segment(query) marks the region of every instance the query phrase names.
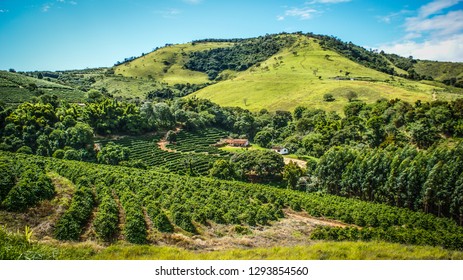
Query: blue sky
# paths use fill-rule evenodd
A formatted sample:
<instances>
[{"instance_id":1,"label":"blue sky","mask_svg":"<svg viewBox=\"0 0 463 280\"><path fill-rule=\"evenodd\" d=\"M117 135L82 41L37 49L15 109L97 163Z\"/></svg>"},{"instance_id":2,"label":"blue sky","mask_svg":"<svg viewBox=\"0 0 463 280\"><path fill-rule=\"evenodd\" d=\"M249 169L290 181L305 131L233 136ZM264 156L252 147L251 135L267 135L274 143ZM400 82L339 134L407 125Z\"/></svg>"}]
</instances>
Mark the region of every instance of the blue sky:
<instances>
[{"instance_id":1,"label":"blue sky","mask_svg":"<svg viewBox=\"0 0 463 280\"><path fill-rule=\"evenodd\" d=\"M249 0L43 0L0 0L0 69L14 68L21 71L78 69L112 65L118 60L148 52L167 43L184 43L195 39L214 38L245 38L275 33L300 31L334 36L368 48L384 50L406 56L412 55L417 58L447 61L463 61L463 0L406 0L402 1L334 0L253 1Z\"/></svg>"}]
</instances>

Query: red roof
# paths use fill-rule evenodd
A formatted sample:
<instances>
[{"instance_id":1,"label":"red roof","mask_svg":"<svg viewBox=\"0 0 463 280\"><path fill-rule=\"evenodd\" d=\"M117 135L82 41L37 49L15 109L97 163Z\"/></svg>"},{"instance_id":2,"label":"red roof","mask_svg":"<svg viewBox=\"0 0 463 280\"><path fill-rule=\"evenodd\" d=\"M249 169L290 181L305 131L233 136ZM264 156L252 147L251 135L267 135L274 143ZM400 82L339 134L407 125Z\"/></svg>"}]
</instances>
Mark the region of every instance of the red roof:
<instances>
[{"instance_id":1,"label":"red roof","mask_svg":"<svg viewBox=\"0 0 463 280\"><path fill-rule=\"evenodd\" d=\"M249 143L248 140L249 139L226 139L226 143L233 145L245 145Z\"/></svg>"}]
</instances>

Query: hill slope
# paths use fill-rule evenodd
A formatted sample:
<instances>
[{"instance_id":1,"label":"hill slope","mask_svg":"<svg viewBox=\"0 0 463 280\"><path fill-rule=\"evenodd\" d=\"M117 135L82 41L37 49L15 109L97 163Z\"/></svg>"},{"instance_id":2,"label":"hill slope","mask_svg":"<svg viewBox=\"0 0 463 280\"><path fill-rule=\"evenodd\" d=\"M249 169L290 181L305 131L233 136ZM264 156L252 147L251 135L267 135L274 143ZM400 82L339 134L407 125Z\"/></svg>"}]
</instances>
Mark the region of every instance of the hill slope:
<instances>
[{"instance_id":1,"label":"hill slope","mask_svg":"<svg viewBox=\"0 0 463 280\"><path fill-rule=\"evenodd\" d=\"M0 71L0 100L6 103L19 103L29 101L32 97L41 95L42 94L55 94L61 99L72 102L77 102L85 100L85 93L72 87L63 85L45 80L20 74L3 71Z\"/></svg>"},{"instance_id":2,"label":"hill slope","mask_svg":"<svg viewBox=\"0 0 463 280\"><path fill-rule=\"evenodd\" d=\"M209 82L207 74L183 68L192 52L196 52L218 48L228 47L233 43L217 42L211 43L193 43L174 45L170 45L152 52L132 61L115 67L115 74L124 76L137 78L152 79L170 84L199 84Z\"/></svg>"},{"instance_id":3,"label":"hill slope","mask_svg":"<svg viewBox=\"0 0 463 280\"><path fill-rule=\"evenodd\" d=\"M194 95L199 98L206 98L223 106L238 106L255 111L265 108L271 110L291 110L298 105L302 105L330 110L341 111L347 102L345 94L350 91L357 93L359 100L371 103L381 98L392 99L398 98L412 103L417 100L428 101L435 99L449 100L456 96L445 89L445 85L432 85L389 75L363 66L344 57L333 51L323 49L316 39L299 36L297 42L291 47L283 50L266 61L243 72L235 73L234 77L202 89ZM335 98L335 102L325 102L323 96L330 93Z\"/></svg>"}]
</instances>

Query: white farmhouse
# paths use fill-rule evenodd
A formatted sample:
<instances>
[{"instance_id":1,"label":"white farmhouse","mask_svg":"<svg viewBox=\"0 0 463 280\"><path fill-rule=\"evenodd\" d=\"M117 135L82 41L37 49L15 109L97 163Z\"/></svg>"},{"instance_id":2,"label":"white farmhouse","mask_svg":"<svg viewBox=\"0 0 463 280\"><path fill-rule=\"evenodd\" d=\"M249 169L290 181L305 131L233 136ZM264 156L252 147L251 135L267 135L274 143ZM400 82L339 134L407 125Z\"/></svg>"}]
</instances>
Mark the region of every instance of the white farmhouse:
<instances>
[{"instance_id":1,"label":"white farmhouse","mask_svg":"<svg viewBox=\"0 0 463 280\"><path fill-rule=\"evenodd\" d=\"M283 147L273 146L275 147L273 147L270 149L282 155L285 155L289 153L288 149Z\"/></svg>"}]
</instances>

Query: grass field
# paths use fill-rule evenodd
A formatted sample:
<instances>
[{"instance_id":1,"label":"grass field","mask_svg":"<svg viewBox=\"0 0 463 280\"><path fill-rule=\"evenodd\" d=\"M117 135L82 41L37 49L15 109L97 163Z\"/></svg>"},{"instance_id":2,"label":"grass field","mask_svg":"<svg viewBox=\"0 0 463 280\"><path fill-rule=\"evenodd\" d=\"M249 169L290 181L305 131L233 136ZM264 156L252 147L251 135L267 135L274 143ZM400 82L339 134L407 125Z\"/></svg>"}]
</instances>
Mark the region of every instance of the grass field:
<instances>
[{"instance_id":1,"label":"grass field","mask_svg":"<svg viewBox=\"0 0 463 280\"><path fill-rule=\"evenodd\" d=\"M205 252L188 250L175 247L140 245L120 244L104 247L92 243L70 244L60 244L46 245L45 248L54 248L47 250L54 252L55 258L73 260L85 259L98 260L463 260L463 252L446 250L441 248L425 246L408 246L383 242L317 242L312 244L304 246L259 248L249 249L234 249L221 251Z\"/></svg>"},{"instance_id":2,"label":"grass field","mask_svg":"<svg viewBox=\"0 0 463 280\"><path fill-rule=\"evenodd\" d=\"M381 98L392 99L398 98L410 102L418 100L427 101L433 101L433 93L437 93L435 98L446 100L456 98L456 94L446 92L445 87L441 87L391 76L362 66L334 52L322 49L314 39L300 37L294 46L279 53L259 65L237 74L235 78L220 82L203 89L194 94L197 98L205 98L224 106L237 106L255 111L265 108L271 110L291 110L300 105L319 108L329 111L341 111L348 101L345 95L349 90L358 93L358 100L371 103ZM325 102L322 97L328 93L332 94L336 99L332 102Z\"/></svg>"},{"instance_id":3,"label":"grass field","mask_svg":"<svg viewBox=\"0 0 463 280\"><path fill-rule=\"evenodd\" d=\"M107 77L100 76L92 86L92 87L97 89L104 88L115 97L136 98L145 99L147 93L161 87L160 86L159 83L153 80L149 79L139 79L130 77L116 76L111 76Z\"/></svg>"},{"instance_id":4,"label":"grass field","mask_svg":"<svg viewBox=\"0 0 463 280\"><path fill-rule=\"evenodd\" d=\"M125 63L115 68L115 74L130 77L152 79L170 84L184 84L188 83L193 84L200 84L209 82L206 74L200 72L183 69L184 64L189 58L189 54L193 52L225 47L231 46L232 43L215 43L199 43L193 44L191 43L168 46L157 50L128 63Z\"/></svg>"}]
</instances>

